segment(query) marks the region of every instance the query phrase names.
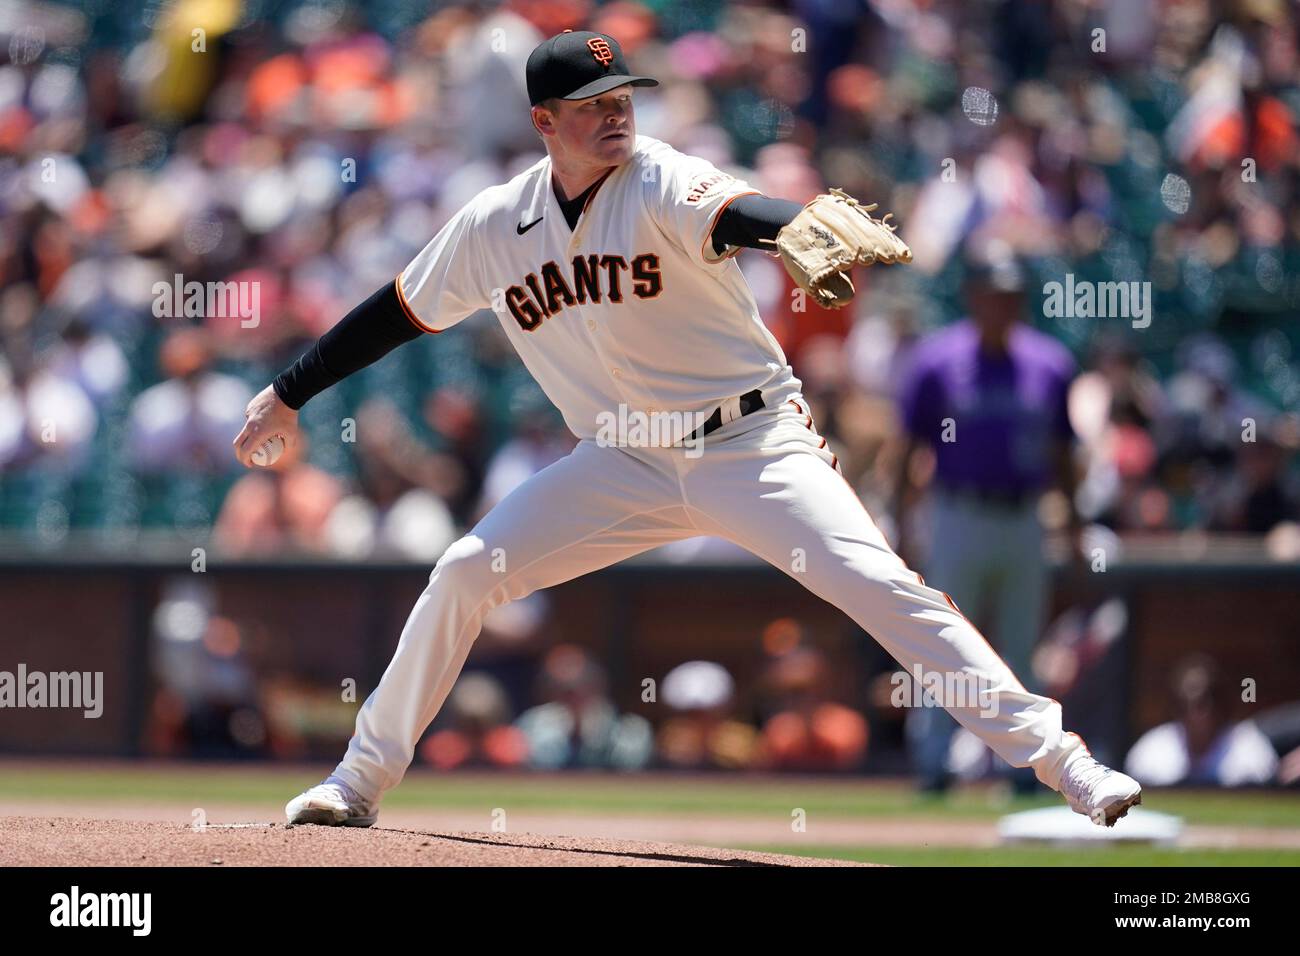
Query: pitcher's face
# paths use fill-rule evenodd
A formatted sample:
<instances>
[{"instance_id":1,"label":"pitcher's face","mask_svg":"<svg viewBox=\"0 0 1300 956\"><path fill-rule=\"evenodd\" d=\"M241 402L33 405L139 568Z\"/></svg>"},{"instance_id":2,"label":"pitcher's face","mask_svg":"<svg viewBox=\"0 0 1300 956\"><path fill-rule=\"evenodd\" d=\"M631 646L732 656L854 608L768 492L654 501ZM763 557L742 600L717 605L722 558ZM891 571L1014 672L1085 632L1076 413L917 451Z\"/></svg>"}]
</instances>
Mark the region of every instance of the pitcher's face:
<instances>
[{"instance_id":1,"label":"pitcher's face","mask_svg":"<svg viewBox=\"0 0 1300 956\"><path fill-rule=\"evenodd\" d=\"M597 166L616 166L628 161L632 156L636 133L632 95L633 87L629 84L584 100L559 101L559 109L553 112L543 107L534 108L546 116L537 120L542 134L554 136L554 146L570 163Z\"/></svg>"}]
</instances>

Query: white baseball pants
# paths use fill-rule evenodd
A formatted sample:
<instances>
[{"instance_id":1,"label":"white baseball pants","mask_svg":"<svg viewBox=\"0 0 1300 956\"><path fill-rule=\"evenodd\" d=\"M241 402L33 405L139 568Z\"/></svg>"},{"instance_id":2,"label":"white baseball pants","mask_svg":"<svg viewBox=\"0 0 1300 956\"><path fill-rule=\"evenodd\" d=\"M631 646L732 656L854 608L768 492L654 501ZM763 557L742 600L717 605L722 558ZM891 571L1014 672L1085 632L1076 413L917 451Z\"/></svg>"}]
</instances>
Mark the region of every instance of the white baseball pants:
<instances>
[{"instance_id":1,"label":"white baseball pants","mask_svg":"<svg viewBox=\"0 0 1300 956\"><path fill-rule=\"evenodd\" d=\"M570 454L522 483L442 555L407 620L392 662L358 714L355 735L335 773L367 799L376 800L402 780L418 741L448 696L490 609L681 538L715 534L753 552L853 618L910 673L961 675L978 680L989 696L941 701L953 716L1013 767L1032 766L1040 782L1056 790L1066 759L1084 744L1080 737L1063 731L1060 703L1028 691L944 592L928 585L894 553L843 477L796 390L764 396L766 407L722 426L691 457L685 448L620 447L582 440Z\"/></svg>"}]
</instances>

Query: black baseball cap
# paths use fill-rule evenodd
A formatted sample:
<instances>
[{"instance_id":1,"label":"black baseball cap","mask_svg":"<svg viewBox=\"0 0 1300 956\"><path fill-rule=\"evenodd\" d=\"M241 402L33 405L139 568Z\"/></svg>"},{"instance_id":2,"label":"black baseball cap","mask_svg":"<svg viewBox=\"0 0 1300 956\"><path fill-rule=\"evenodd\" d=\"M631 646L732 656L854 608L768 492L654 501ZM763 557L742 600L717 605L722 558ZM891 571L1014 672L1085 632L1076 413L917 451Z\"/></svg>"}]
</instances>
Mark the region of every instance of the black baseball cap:
<instances>
[{"instance_id":1,"label":"black baseball cap","mask_svg":"<svg viewBox=\"0 0 1300 956\"><path fill-rule=\"evenodd\" d=\"M528 57L526 69L527 85L531 106L551 98L574 100L589 98L626 84L637 86L658 86L658 81L648 77L630 75L620 46L614 38L603 33L567 30L542 42Z\"/></svg>"}]
</instances>

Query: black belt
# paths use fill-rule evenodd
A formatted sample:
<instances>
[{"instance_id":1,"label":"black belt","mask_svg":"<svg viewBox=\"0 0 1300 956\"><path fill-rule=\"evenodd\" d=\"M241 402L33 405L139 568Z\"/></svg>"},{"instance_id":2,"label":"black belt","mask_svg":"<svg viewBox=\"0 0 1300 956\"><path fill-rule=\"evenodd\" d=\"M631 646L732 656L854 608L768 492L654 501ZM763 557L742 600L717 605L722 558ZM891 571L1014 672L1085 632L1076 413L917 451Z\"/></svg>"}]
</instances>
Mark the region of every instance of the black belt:
<instances>
[{"instance_id":1,"label":"black belt","mask_svg":"<svg viewBox=\"0 0 1300 956\"><path fill-rule=\"evenodd\" d=\"M765 407L761 392L758 388L739 397L740 418ZM703 426L691 432L683 441L688 442L694 440L699 432L701 437L706 436L722 426L722 408L718 407L705 422Z\"/></svg>"}]
</instances>

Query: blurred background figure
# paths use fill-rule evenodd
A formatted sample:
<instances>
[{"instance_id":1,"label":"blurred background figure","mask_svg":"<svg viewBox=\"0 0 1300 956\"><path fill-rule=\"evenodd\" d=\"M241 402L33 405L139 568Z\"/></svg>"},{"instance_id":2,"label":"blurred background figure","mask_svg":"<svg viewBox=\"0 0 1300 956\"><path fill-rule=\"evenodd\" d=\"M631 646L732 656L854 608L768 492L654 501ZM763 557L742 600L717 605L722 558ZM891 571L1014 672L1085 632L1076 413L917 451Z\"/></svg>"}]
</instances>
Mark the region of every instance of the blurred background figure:
<instances>
[{"instance_id":1,"label":"blurred background figure","mask_svg":"<svg viewBox=\"0 0 1300 956\"><path fill-rule=\"evenodd\" d=\"M285 451L273 467L249 472L237 480L225 498L213 529L213 543L225 554L233 556L258 557L292 554L327 554L333 551L329 530L330 519L343 497L343 486L333 475L306 462L310 442L304 440Z\"/></svg>"},{"instance_id":2,"label":"blurred background figure","mask_svg":"<svg viewBox=\"0 0 1300 956\"><path fill-rule=\"evenodd\" d=\"M142 472L234 473L240 466L232 455L230 429L243 427L244 409L253 393L240 379L213 370L214 357L209 334L201 328L180 328L168 334L160 350L158 363L165 380L144 390L131 405L129 440L133 465Z\"/></svg>"},{"instance_id":3,"label":"blurred background figure","mask_svg":"<svg viewBox=\"0 0 1300 956\"><path fill-rule=\"evenodd\" d=\"M215 596L211 585L194 577L170 579L154 612L151 649L157 687L146 733L151 749L160 755L226 759L262 756L269 751L267 722L253 665L248 656L245 636L234 621L215 612Z\"/></svg>"},{"instance_id":4,"label":"blurred background figure","mask_svg":"<svg viewBox=\"0 0 1300 956\"><path fill-rule=\"evenodd\" d=\"M734 716L734 680L726 669L715 662L696 660L678 665L666 674L659 691L660 700L672 715L658 725L656 748L660 764L672 769L741 769L753 766L760 753L760 736L757 729Z\"/></svg>"},{"instance_id":5,"label":"blurred background figure","mask_svg":"<svg viewBox=\"0 0 1300 956\"><path fill-rule=\"evenodd\" d=\"M1241 441L1236 445L1235 467L1219 487L1211 524L1215 529L1239 534L1266 535L1279 526L1300 519L1300 495L1295 476L1288 472L1288 462L1295 450L1293 437L1287 423L1271 418L1256 422L1251 441Z\"/></svg>"},{"instance_id":6,"label":"blurred background figure","mask_svg":"<svg viewBox=\"0 0 1300 956\"><path fill-rule=\"evenodd\" d=\"M418 753L427 762L439 770L448 771L460 768L520 768L528 762L529 742L526 734L510 724L511 715L509 700L503 687L492 675L480 671L467 673L453 688L446 703L447 717L439 721L441 728L429 734L418 747Z\"/></svg>"},{"instance_id":7,"label":"blurred background figure","mask_svg":"<svg viewBox=\"0 0 1300 956\"><path fill-rule=\"evenodd\" d=\"M528 765L538 769L590 768L632 770L644 768L653 756L653 731L648 721L636 714L620 714L608 696L604 671L588 653L575 645L561 644L550 650L543 660L538 682L538 697L542 702L521 714L515 725L527 742Z\"/></svg>"},{"instance_id":8,"label":"blurred background figure","mask_svg":"<svg viewBox=\"0 0 1300 956\"><path fill-rule=\"evenodd\" d=\"M1227 716L1227 705L1235 688L1224 680L1213 660L1205 655L1193 655L1178 663L1172 673L1169 691L1174 720L1150 729L1140 736L1125 758L1125 772L1151 786L1193 785L1230 787L1274 782L1280 762L1274 746L1252 719L1233 723Z\"/></svg>"},{"instance_id":9,"label":"blurred background figure","mask_svg":"<svg viewBox=\"0 0 1300 956\"><path fill-rule=\"evenodd\" d=\"M536 473L568 454L576 443L576 439L564 425L558 413L537 389L525 388L512 397L511 409L517 425L515 435L495 452L488 462L483 481L482 494L477 507L477 517L485 514L515 488Z\"/></svg>"},{"instance_id":10,"label":"blurred background figure","mask_svg":"<svg viewBox=\"0 0 1300 956\"><path fill-rule=\"evenodd\" d=\"M464 390L449 386L445 386L432 392L425 403L423 414L424 421L433 432L440 452L451 459L450 475L459 480L448 481L441 493L458 527L469 527L479 490L482 486L486 467L488 437L475 397Z\"/></svg>"},{"instance_id":11,"label":"blurred background figure","mask_svg":"<svg viewBox=\"0 0 1300 956\"><path fill-rule=\"evenodd\" d=\"M96 330L82 317L73 317L68 319L61 329L59 343L50 349L48 367L51 373L66 381L79 386L96 407L102 407L115 399L127 383L129 369L123 352L110 335Z\"/></svg>"},{"instance_id":12,"label":"blurred background figure","mask_svg":"<svg viewBox=\"0 0 1300 956\"><path fill-rule=\"evenodd\" d=\"M829 772L859 769L866 755L869 733L867 722L859 711L829 699L829 664L824 654L812 648L800 647L776 657L767 667L759 682L766 717L761 728L762 761L765 767L782 771Z\"/></svg>"},{"instance_id":13,"label":"blurred background figure","mask_svg":"<svg viewBox=\"0 0 1300 956\"><path fill-rule=\"evenodd\" d=\"M1294 788L1300 786L1300 700L1267 709L1255 719L1256 726L1271 742L1279 758L1277 784Z\"/></svg>"},{"instance_id":14,"label":"blurred background figure","mask_svg":"<svg viewBox=\"0 0 1300 956\"><path fill-rule=\"evenodd\" d=\"M1092 347L1089 366L1074 380L1069 397L1069 418L1076 428L1085 463L1076 498L1081 518L1113 528L1136 531L1169 530L1173 521L1170 499L1159 481L1159 439L1169 420L1168 399L1153 367L1127 337L1114 332L1098 336Z\"/></svg>"},{"instance_id":15,"label":"blurred background figure","mask_svg":"<svg viewBox=\"0 0 1300 956\"><path fill-rule=\"evenodd\" d=\"M1012 669L1035 692L1030 658L1044 623L1048 578L1038 500L1048 488L1059 488L1068 503L1071 540L1080 530L1073 504L1075 487L1067 399L1075 362L1056 340L1020 323L1026 307L1026 277L1022 263L1006 248L1001 256L970 260L966 288L969 317L921 341L916 347L899 398L906 437L898 476L899 549L906 559L912 550L908 535L914 455L923 446L933 455L932 525L922 567L929 583L950 595L962 612L984 632ZM910 712L908 738L922 789L939 792L948 786L947 753L956 722L940 707L923 707ZM1012 775L1018 789L1032 790L1038 785L1031 770L1022 769Z\"/></svg>"},{"instance_id":16,"label":"blurred background figure","mask_svg":"<svg viewBox=\"0 0 1300 956\"><path fill-rule=\"evenodd\" d=\"M455 521L447 500L462 493L465 476L456 458L433 450L413 434L399 408L385 398L372 398L356 414L355 439L358 451L357 489L342 499L331 515L325 533L332 552L353 557L380 556L436 562L457 535Z\"/></svg>"},{"instance_id":17,"label":"blurred background figure","mask_svg":"<svg viewBox=\"0 0 1300 956\"><path fill-rule=\"evenodd\" d=\"M62 371L44 366L35 356L13 355L6 369L0 366L0 468L15 471L36 471L53 470L71 474L85 466L98 425L98 417L93 403L77 382Z\"/></svg>"},{"instance_id":18,"label":"blurred background figure","mask_svg":"<svg viewBox=\"0 0 1300 956\"><path fill-rule=\"evenodd\" d=\"M1269 439L1268 431L1276 413L1238 383L1239 365L1230 348L1216 335L1206 333L1190 337L1179 344L1176 355L1180 370L1168 382L1169 412L1161 431L1161 457L1166 476L1164 484L1170 488L1171 523L1198 528L1245 531L1246 514L1238 507L1254 488L1269 484L1270 453L1249 446ZM1269 525L1257 533L1269 531L1274 523L1285 518L1286 503L1274 500L1256 511L1252 519Z\"/></svg>"}]
</instances>

